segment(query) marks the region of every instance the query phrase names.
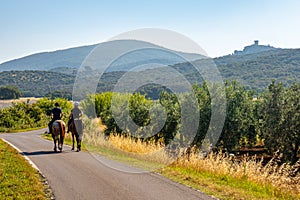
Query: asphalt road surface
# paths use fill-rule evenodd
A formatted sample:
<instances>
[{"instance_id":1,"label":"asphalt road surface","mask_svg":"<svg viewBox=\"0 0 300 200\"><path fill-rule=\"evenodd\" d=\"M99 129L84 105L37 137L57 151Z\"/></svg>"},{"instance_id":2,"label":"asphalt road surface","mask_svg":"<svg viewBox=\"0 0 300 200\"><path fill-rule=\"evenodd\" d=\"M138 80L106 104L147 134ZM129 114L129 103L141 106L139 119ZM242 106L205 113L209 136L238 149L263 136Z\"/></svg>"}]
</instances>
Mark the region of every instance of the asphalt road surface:
<instances>
[{"instance_id":1,"label":"asphalt road surface","mask_svg":"<svg viewBox=\"0 0 300 200\"><path fill-rule=\"evenodd\" d=\"M35 164L46 178L57 200L91 200L95 199L100 200L174 200L207 200L214 199L200 192L180 184L176 183L157 174L149 172L131 173L129 171L136 172L137 170L128 166L108 160L100 156L96 156L86 152L75 152L71 151L71 147L64 145L63 153L53 153L53 142L44 139L40 136L45 130L34 131L21 133L0 134L0 136L18 148ZM116 170L104 163L110 163L110 166L117 165L117 169L125 168L122 170Z\"/></svg>"}]
</instances>

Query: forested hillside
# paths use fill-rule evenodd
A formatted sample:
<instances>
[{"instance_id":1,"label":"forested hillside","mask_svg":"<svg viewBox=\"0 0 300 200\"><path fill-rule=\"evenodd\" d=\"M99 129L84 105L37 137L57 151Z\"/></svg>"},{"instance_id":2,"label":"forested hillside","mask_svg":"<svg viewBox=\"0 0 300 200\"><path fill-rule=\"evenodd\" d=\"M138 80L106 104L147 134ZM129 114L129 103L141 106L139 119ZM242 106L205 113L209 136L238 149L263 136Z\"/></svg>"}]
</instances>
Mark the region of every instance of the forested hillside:
<instances>
[{"instance_id":1,"label":"forested hillside","mask_svg":"<svg viewBox=\"0 0 300 200\"><path fill-rule=\"evenodd\" d=\"M256 91L261 92L274 80L281 82L285 85L289 85L295 82L300 82L300 49L278 49L259 53L255 54L241 55L230 55L222 57L216 58L215 57L214 61L220 72L224 80L235 80L246 87L248 89L252 89ZM197 81L194 75L196 71L191 69L190 64L184 63L178 64L173 66L182 73L186 75L186 77L192 81ZM196 61L197 62L205 62L202 60Z\"/></svg>"},{"instance_id":2,"label":"forested hillside","mask_svg":"<svg viewBox=\"0 0 300 200\"><path fill-rule=\"evenodd\" d=\"M214 60L224 80L235 80L248 89L252 89L258 92L262 92L271 83L274 78L277 82L281 82L286 86L290 85L295 82L299 82L300 78L300 49L277 49L258 53L243 55L232 55L216 58ZM16 86L22 92L23 96L32 96L39 97L57 91L63 91L69 93L71 93L73 89L73 85L77 72L77 68L69 67L56 67L48 71L38 71L34 70L18 71L5 71L0 73L0 86L5 86L9 85ZM128 66L124 65L125 66L118 66L104 75L99 82L98 87L98 92L109 91L113 89L115 82L126 72L122 70L127 70ZM192 84L201 82L197 73L193 68L190 63L180 63L172 66L187 78ZM143 88L142 90L157 96L154 91L156 87L150 86L150 88ZM204 62L204 59L192 62ZM132 64L131 60L127 61Z\"/></svg>"},{"instance_id":3,"label":"forested hillside","mask_svg":"<svg viewBox=\"0 0 300 200\"><path fill-rule=\"evenodd\" d=\"M290 85L291 83L300 81L300 49L282 49L273 51L261 53L257 55L239 56L230 56L214 59L224 79L236 80L247 87L257 91L261 91L269 85L273 79L286 85Z\"/></svg>"},{"instance_id":4,"label":"forested hillside","mask_svg":"<svg viewBox=\"0 0 300 200\"><path fill-rule=\"evenodd\" d=\"M72 92L74 80L75 76L65 74L61 73L45 71L10 71L6 72L0 72L0 85L12 85L18 87L24 97L29 97L33 96L38 97L45 96L47 93L59 90L67 91L68 92Z\"/></svg>"},{"instance_id":5,"label":"forested hillside","mask_svg":"<svg viewBox=\"0 0 300 200\"><path fill-rule=\"evenodd\" d=\"M22 97L37 97L50 96L54 94L62 93L68 96L71 96L73 90L73 86L76 75L72 74L68 74L68 72L64 70L59 70L59 72L49 71L6 71L0 73L0 86L7 86L5 85L16 86L22 93ZM111 72L104 74L98 85L98 92L108 91L112 90L114 85L124 72ZM60 96L54 96L57 97L62 97Z\"/></svg>"}]
</instances>

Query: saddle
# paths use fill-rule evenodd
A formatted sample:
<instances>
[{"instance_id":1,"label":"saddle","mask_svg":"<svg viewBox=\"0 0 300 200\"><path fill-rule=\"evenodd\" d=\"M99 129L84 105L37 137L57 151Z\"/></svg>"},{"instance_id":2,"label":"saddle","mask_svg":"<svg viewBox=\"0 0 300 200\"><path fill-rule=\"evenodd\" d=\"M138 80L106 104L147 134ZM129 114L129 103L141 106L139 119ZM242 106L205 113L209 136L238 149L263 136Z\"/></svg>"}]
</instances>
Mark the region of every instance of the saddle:
<instances>
[{"instance_id":1,"label":"saddle","mask_svg":"<svg viewBox=\"0 0 300 200\"><path fill-rule=\"evenodd\" d=\"M64 138L65 134L65 123L61 120L55 120L52 125L52 132L53 134L61 132L61 133Z\"/></svg>"},{"instance_id":2,"label":"saddle","mask_svg":"<svg viewBox=\"0 0 300 200\"><path fill-rule=\"evenodd\" d=\"M78 118L74 118L73 120L75 127L76 130L78 134L82 134L83 129L83 125L82 120Z\"/></svg>"}]
</instances>

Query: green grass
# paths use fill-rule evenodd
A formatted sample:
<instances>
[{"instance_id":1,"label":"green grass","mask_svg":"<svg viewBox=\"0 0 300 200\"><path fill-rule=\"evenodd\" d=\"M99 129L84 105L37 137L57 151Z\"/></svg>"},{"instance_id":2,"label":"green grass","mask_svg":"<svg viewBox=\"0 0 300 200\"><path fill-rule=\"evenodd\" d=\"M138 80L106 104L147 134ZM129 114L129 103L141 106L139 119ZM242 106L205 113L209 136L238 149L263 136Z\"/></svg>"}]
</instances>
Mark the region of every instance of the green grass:
<instances>
[{"instance_id":1,"label":"green grass","mask_svg":"<svg viewBox=\"0 0 300 200\"><path fill-rule=\"evenodd\" d=\"M44 128L47 128L45 127L36 127L32 128L16 129L8 128L0 127L0 133L10 133L23 132L37 130Z\"/></svg>"},{"instance_id":2,"label":"green grass","mask_svg":"<svg viewBox=\"0 0 300 200\"><path fill-rule=\"evenodd\" d=\"M272 200L281 199L299 199L300 196L292 195L294 194L285 193L274 187L270 185L266 186L263 186L254 182L244 179L240 179L232 178L228 176L216 175L211 173L203 172L198 172L192 169L188 169L181 167L171 165L158 171L162 175L175 181L194 188L199 190L205 193L225 200L248 199L268 199Z\"/></svg>"},{"instance_id":3,"label":"green grass","mask_svg":"<svg viewBox=\"0 0 300 200\"><path fill-rule=\"evenodd\" d=\"M46 186L41 182L43 181L39 173L33 168L31 166L24 158L21 154L11 147L6 143L0 140L0 199L6 199L4 200L13 199L50 199L50 194L45 195Z\"/></svg>"}]
</instances>

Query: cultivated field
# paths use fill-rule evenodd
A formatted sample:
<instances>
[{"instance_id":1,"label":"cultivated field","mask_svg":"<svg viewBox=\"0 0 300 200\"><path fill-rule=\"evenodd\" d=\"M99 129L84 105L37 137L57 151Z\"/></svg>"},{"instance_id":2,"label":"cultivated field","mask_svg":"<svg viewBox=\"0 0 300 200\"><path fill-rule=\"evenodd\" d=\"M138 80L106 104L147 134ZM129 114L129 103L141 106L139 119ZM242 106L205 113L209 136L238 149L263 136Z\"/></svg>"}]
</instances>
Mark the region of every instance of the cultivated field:
<instances>
[{"instance_id":1,"label":"cultivated field","mask_svg":"<svg viewBox=\"0 0 300 200\"><path fill-rule=\"evenodd\" d=\"M0 100L0 108L2 108L7 107L12 105L12 103L17 102L24 102L33 103L37 101L37 100L41 98L30 97L26 97L24 98L16 99L4 100Z\"/></svg>"}]
</instances>

